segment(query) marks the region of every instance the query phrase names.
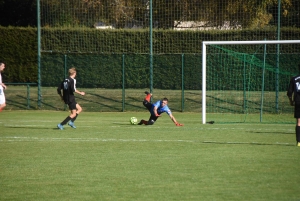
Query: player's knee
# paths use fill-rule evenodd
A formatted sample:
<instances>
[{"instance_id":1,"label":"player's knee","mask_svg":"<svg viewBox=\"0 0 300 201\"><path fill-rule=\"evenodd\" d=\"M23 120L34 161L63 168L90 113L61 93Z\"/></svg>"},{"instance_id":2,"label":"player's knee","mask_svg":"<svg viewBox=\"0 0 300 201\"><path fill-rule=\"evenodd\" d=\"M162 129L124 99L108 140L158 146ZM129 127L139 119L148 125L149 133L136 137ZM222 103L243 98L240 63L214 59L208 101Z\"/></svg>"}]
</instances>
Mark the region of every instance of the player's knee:
<instances>
[{"instance_id":1,"label":"player's knee","mask_svg":"<svg viewBox=\"0 0 300 201\"><path fill-rule=\"evenodd\" d=\"M156 122L154 120L150 120L150 122L149 120L147 125L152 125Z\"/></svg>"},{"instance_id":2,"label":"player's knee","mask_svg":"<svg viewBox=\"0 0 300 201\"><path fill-rule=\"evenodd\" d=\"M144 100L143 103L143 104L145 107L150 103L148 101Z\"/></svg>"},{"instance_id":3,"label":"player's knee","mask_svg":"<svg viewBox=\"0 0 300 201\"><path fill-rule=\"evenodd\" d=\"M77 105L76 110L77 108L77 112L78 114L82 112L82 110L81 106Z\"/></svg>"}]
</instances>

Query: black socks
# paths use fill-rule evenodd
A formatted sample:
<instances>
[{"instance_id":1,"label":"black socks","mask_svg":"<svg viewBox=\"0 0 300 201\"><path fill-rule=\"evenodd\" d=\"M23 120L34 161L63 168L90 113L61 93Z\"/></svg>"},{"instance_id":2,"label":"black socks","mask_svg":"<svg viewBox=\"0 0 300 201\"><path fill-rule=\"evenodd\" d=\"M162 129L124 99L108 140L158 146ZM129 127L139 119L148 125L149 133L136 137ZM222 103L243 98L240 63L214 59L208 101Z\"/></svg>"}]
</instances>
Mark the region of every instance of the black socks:
<instances>
[{"instance_id":1,"label":"black socks","mask_svg":"<svg viewBox=\"0 0 300 201\"><path fill-rule=\"evenodd\" d=\"M70 119L71 121L71 117L69 115L62 123L61 121L61 125L65 125L68 121L69 122Z\"/></svg>"},{"instance_id":2,"label":"black socks","mask_svg":"<svg viewBox=\"0 0 300 201\"><path fill-rule=\"evenodd\" d=\"M76 116L72 119L71 120L73 123L75 121L78 115L76 112Z\"/></svg>"},{"instance_id":3,"label":"black socks","mask_svg":"<svg viewBox=\"0 0 300 201\"><path fill-rule=\"evenodd\" d=\"M299 142L300 142L300 126L296 126L296 141Z\"/></svg>"}]
</instances>

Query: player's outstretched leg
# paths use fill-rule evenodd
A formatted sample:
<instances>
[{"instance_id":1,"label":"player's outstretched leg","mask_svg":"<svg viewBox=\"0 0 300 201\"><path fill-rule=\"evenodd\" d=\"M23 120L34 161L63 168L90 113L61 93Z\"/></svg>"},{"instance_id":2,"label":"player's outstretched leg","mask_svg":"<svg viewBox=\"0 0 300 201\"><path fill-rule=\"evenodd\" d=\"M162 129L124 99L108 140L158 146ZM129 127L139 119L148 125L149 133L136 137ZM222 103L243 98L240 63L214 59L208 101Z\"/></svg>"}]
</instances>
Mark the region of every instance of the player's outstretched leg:
<instances>
[{"instance_id":1,"label":"player's outstretched leg","mask_svg":"<svg viewBox=\"0 0 300 201\"><path fill-rule=\"evenodd\" d=\"M146 91L146 93L145 91L146 96L143 101L143 105L150 111L152 107L152 103L151 105L150 101L152 94Z\"/></svg>"},{"instance_id":2,"label":"player's outstretched leg","mask_svg":"<svg viewBox=\"0 0 300 201\"><path fill-rule=\"evenodd\" d=\"M142 124L147 125L153 125L155 122L156 121L152 119L148 119L150 120L148 121L142 119L138 124L139 125L144 125Z\"/></svg>"},{"instance_id":3,"label":"player's outstretched leg","mask_svg":"<svg viewBox=\"0 0 300 201\"><path fill-rule=\"evenodd\" d=\"M142 124L147 125L148 123L148 121L142 119L138 124L139 125L144 125Z\"/></svg>"},{"instance_id":4,"label":"player's outstretched leg","mask_svg":"<svg viewBox=\"0 0 300 201\"><path fill-rule=\"evenodd\" d=\"M143 101L143 105L150 111L152 107L152 103L151 105L150 101L152 94L147 91L145 91L146 96ZM144 125L142 124L147 125L148 125L148 121L142 119L138 124L139 125Z\"/></svg>"}]
</instances>

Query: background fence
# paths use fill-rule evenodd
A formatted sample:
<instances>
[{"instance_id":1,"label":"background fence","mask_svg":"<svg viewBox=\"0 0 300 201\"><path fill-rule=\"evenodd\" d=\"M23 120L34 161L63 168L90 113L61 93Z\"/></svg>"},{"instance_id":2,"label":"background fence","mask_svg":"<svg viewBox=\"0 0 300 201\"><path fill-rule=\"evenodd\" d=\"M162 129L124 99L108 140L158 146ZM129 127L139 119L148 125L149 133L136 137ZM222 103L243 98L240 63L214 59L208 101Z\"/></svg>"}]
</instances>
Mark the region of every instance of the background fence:
<instances>
[{"instance_id":1,"label":"background fence","mask_svg":"<svg viewBox=\"0 0 300 201\"><path fill-rule=\"evenodd\" d=\"M186 93L190 90L201 96L201 51L202 41L243 40L294 40L300 38L300 26L298 18L300 10L300 4L298 0L258 1L227 1L183 0L177 1L117 0L111 1L71 0L40 0L38 4L39 20L39 83L39 107L47 105L48 101L43 94L47 87L55 87L66 75L67 69L74 65L79 71L78 76L78 87L92 89L101 88L117 90L116 99L121 100L119 109L125 111L125 104L132 105L135 101L127 99L129 89L135 89L143 91L147 89L155 93L164 90L174 90L176 99L182 104L177 105L183 111L190 107L192 111L201 111L201 97L193 97L189 103ZM299 54L300 49L299 45L272 46L268 56L267 66L275 69L279 67L281 71L289 75L279 77L281 85L278 90L285 91L290 76L297 73L296 65L300 63ZM257 52L257 47L241 46L231 46L228 51L232 51L250 54L263 54ZM265 83L269 91L275 90L272 84ZM95 106L98 111L103 109L101 105ZM141 99L143 94L136 98Z\"/></svg>"}]
</instances>

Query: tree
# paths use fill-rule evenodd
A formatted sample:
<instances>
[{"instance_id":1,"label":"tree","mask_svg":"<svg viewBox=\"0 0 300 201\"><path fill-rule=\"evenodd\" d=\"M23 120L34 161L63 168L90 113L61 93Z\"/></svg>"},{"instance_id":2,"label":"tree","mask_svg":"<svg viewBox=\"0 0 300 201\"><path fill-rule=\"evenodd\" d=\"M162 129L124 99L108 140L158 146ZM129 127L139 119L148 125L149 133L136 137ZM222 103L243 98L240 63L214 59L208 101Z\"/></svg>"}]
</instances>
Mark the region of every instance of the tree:
<instances>
[{"instance_id":1,"label":"tree","mask_svg":"<svg viewBox=\"0 0 300 201\"><path fill-rule=\"evenodd\" d=\"M195 21L208 23L211 26L220 26L226 21L240 25L244 28L261 28L270 25L276 25L277 21L277 16L278 0L180 0L153 0L153 19L154 27L167 29L174 28L174 21ZM133 26L144 27L149 27L149 0L40 0L42 16L42 26L78 26L91 27L97 22L102 22L108 25L112 25L117 28L129 28ZM0 0L0 25L5 26L36 26L36 0ZM283 26L293 26L300 27L299 15L300 9L300 0L281 0L282 11L281 16L281 21Z\"/></svg>"},{"instance_id":2,"label":"tree","mask_svg":"<svg viewBox=\"0 0 300 201\"><path fill-rule=\"evenodd\" d=\"M36 12L36 0L0 0L0 25L3 26L36 26L37 22L36 21Z\"/></svg>"}]
</instances>

